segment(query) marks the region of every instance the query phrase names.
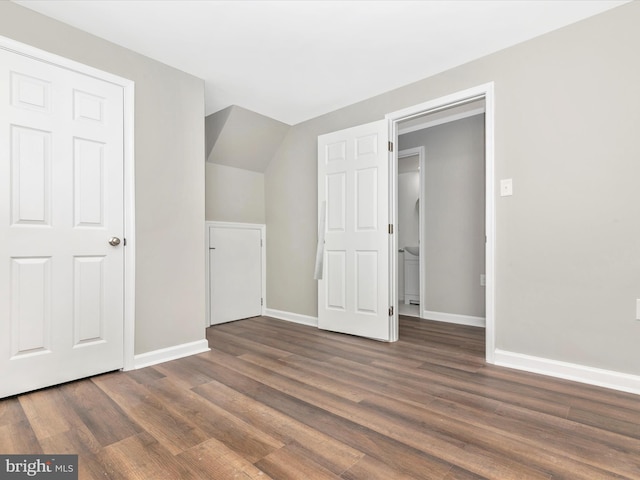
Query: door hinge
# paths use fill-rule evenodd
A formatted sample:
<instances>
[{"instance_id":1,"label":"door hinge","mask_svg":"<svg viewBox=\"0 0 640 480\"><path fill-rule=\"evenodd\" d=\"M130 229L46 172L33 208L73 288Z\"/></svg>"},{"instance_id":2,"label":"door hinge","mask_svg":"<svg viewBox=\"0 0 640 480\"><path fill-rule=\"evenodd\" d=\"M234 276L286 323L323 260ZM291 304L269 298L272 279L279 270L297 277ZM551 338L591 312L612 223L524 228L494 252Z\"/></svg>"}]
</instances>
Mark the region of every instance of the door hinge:
<instances>
[{"instance_id":1,"label":"door hinge","mask_svg":"<svg viewBox=\"0 0 640 480\"><path fill-rule=\"evenodd\" d=\"M388 142L388 150L389 152L393 152L393 142L389 141Z\"/></svg>"},{"instance_id":2,"label":"door hinge","mask_svg":"<svg viewBox=\"0 0 640 480\"><path fill-rule=\"evenodd\" d=\"M394 307L392 306L390 306L388 312L389 312L389 316L393 316L394 314Z\"/></svg>"},{"instance_id":3,"label":"door hinge","mask_svg":"<svg viewBox=\"0 0 640 480\"><path fill-rule=\"evenodd\" d=\"M394 233L393 224L389 224L388 227L388 232L389 234L393 234Z\"/></svg>"},{"instance_id":4,"label":"door hinge","mask_svg":"<svg viewBox=\"0 0 640 480\"><path fill-rule=\"evenodd\" d=\"M263 241L261 237L260 242L260 247L263 247Z\"/></svg>"},{"instance_id":5,"label":"door hinge","mask_svg":"<svg viewBox=\"0 0 640 480\"><path fill-rule=\"evenodd\" d=\"M264 304L264 300L265 299L261 298L261 306L265 305Z\"/></svg>"}]
</instances>

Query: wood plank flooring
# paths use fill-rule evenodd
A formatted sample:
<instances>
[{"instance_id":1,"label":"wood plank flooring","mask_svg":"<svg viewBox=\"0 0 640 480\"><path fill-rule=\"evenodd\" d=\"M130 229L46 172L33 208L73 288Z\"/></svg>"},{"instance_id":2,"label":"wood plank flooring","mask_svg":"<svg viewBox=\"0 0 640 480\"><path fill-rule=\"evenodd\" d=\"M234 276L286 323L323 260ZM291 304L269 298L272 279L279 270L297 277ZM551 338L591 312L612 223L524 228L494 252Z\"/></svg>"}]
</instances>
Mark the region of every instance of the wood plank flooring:
<instances>
[{"instance_id":1,"label":"wood plank flooring","mask_svg":"<svg viewBox=\"0 0 640 480\"><path fill-rule=\"evenodd\" d=\"M0 453L79 453L80 479L291 479L295 480L484 479L640 479L640 396L565 381L484 364L484 331L480 329L401 317L400 341L389 344L328 332L264 317L210 327L206 333L213 351L135 371L111 373L0 401Z\"/></svg>"}]
</instances>

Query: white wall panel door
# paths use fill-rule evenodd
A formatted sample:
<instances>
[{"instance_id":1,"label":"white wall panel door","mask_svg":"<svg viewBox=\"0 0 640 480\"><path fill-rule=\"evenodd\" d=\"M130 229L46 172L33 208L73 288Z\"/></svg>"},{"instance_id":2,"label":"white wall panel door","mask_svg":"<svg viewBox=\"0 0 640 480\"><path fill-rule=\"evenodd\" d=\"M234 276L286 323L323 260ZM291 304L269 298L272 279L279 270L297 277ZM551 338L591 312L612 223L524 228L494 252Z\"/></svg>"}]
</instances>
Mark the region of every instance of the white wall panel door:
<instances>
[{"instance_id":1,"label":"white wall panel door","mask_svg":"<svg viewBox=\"0 0 640 480\"><path fill-rule=\"evenodd\" d=\"M123 87L99 79L5 50L0 49L0 378L0 397L11 395L123 367L123 282L124 268L123 245L113 246L108 243L111 237L123 238Z\"/></svg>"},{"instance_id":2,"label":"white wall panel door","mask_svg":"<svg viewBox=\"0 0 640 480\"><path fill-rule=\"evenodd\" d=\"M258 316L262 314L263 254L262 228L258 227L253 228L227 225L209 227L209 274L210 296L210 325Z\"/></svg>"},{"instance_id":3,"label":"white wall panel door","mask_svg":"<svg viewBox=\"0 0 640 480\"><path fill-rule=\"evenodd\" d=\"M388 125L384 120L320 136L318 140L318 184L319 206L326 202L324 258L323 278L319 280L318 293L318 327L323 329L389 341L392 337L390 316L389 267L390 236L388 231L389 217L389 174Z\"/></svg>"}]
</instances>

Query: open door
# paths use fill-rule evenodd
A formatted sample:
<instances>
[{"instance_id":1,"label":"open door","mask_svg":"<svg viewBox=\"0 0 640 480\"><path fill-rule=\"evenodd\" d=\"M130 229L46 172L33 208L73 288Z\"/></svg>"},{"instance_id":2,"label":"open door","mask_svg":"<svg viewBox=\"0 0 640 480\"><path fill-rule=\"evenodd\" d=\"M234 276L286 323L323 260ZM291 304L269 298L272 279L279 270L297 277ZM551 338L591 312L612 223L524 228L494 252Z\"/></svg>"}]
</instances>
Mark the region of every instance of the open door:
<instances>
[{"instance_id":1,"label":"open door","mask_svg":"<svg viewBox=\"0 0 640 480\"><path fill-rule=\"evenodd\" d=\"M389 137L387 120L375 122L320 136L318 140L318 189L319 219L324 219L324 225L319 226L324 232L324 251L321 256L323 273L318 285L318 327L323 329L388 341L396 340L390 283L390 253L391 234L389 204Z\"/></svg>"}]
</instances>

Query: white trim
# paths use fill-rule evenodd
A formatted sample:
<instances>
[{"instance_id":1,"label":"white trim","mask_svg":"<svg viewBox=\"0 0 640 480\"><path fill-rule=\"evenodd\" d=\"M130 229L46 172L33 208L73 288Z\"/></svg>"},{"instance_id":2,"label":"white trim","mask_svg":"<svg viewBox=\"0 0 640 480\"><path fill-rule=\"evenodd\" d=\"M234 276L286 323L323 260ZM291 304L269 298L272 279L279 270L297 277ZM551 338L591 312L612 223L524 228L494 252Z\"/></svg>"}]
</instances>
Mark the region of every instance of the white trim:
<instances>
[{"instance_id":1,"label":"white trim","mask_svg":"<svg viewBox=\"0 0 640 480\"><path fill-rule=\"evenodd\" d=\"M136 247L135 198L135 150L134 146L135 134L135 85L134 81L129 81L128 85L124 86L124 201L125 208L124 217L124 236L126 243L124 250L124 260L125 264L124 273L124 361L123 367L125 371L134 368L135 341L135 296L136 292L135 281Z\"/></svg>"},{"instance_id":2,"label":"white trim","mask_svg":"<svg viewBox=\"0 0 640 480\"><path fill-rule=\"evenodd\" d=\"M431 128L439 125L463 119L480 114L485 113L485 108L476 108L468 111L450 115L439 119L422 122L418 124L405 127L399 129L398 134L402 135L425 129Z\"/></svg>"},{"instance_id":3,"label":"white trim","mask_svg":"<svg viewBox=\"0 0 640 480\"><path fill-rule=\"evenodd\" d=\"M294 323L316 327L318 326L318 318L310 316L266 308L265 311L264 316L271 317L282 320L288 321Z\"/></svg>"},{"instance_id":4,"label":"white trim","mask_svg":"<svg viewBox=\"0 0 640 480\"><path fill-rule=\"evenodd\" d=\"M210 258L210 242L209 223L213 223L211 222L205 221L204 231L205 239L205 310L205 328L211 327L211 297L210 274L210 267L211 263Z\"/></svg>"},{"instance_id":5,"label":"white trim","mask_svg":"<svg viewBox=\"0 0 640 480\"><path fill-rule=\"evenodd\" d=\"M399 123L425 114L439 111L477 99L485 98L485 178L486 198L485 202L486 260L486 288L485 292L486 316L486 351L485 355L487 363L494 363L495 345L495 253L496 249L495 212L495 178L494 139L494 83L490 82L423 103L387 114L385 118L389 121L392 142L397 143ZM397 198L392 197L390 201L392 205L392 211L397 219ZM393 155L392 163L392 170L397 171L397 155ZM393 251L397 251L396 236L391 239ZM397 264L394 264L392 255L392 273L397 276ZM397 303L393 303L397 312ZM392 182L398 179L392 178Z\"/></svg>"},{"instance_id":6,"label":"white trim","mask_svg":"<svg viewBox=\"0 0 640 480\"><path fill-rule=\"evenodd\" d=\"M133 81L31 46L0 35L0 48L43 62L80 73L89 76L120 86L123 90L123 110L124 114L123 135L124 211L124 237L126 241L126 246L124 252L124 308L123 351L123 369L128 370L134 368L135 337L135 177L135 150L134 146L135 136L135 85Z\"/></svg>"},{"instance_id":7,"label":"white trim","mask_svg":"<svg viewBox=\"0 0 640 480\"><path fill-rule=\"evenodd\" d=\"M493 88L493 82L474 87L415 105L393 112L386 114L385 117L389 120L397 122L409 120L429 113L433 113L445 110L455 106L465 104L471 101L482 99L485 96L488 89Z\"/></svg>"},{"instance_id":8,"label":"white trim","mask_svg":"<svg viewBox=\"0 0 640 480\"><path fill-rule=\"evenodd\" d=\"M43 62L70 70L121 86L125 86L130 83L134 83L133 81L70 59L14 40L0 35L0 48Z\"/></svg>"},{"instance_id":9,"label":"white trim","mask_svg":"<svg viewBox=\"0 0 640 480\"><path fill-rule=\"evenodd\" d=\"M265 315L266 305L266 225L262 224L235 222L209 221L205 221L205 246L206 276L205 280L206 296L206 304L205 327L211 326L211 309L210 286L210 275L209 268L210 264L209 233L210 227L240 229L259 229L261 237L261 273L262 277L261 281L262 299L261 315Z\"/></svg>"},{"instance_id":10,"label":"white trim","mask_svg":"<svg viewBox=\"0 0 640 480\"><path fill-rule=\"evenodd\" d=\"M486 282L485 291L486 343L485 349L486 361L490 363L495 363L495 340L496 336L495 303L496 279L495 274L496 232L495 181L494 133L495 125L494 84L492 82L484 86L485 96L485 164L486 174L485 197L485 223L486 243L485 250L486 254L485 277Z\"/></svg>"},{"instance_id":11,"label":"white trim","mask_svg":"<svg viewBox=\"0 0 640 480\"><path fill-rule=\"evenodd\" d=\"M422 316L421 318L440 322L444 322L463 325L479 327L486 327L486 321L485 317L481 317L449 313L430 311L425 310L421 312Z\"/></svg>"},{"instance_id":12,"label":"white trim","mask_svg":"<svg viewBox=\"0 0 640 480\"><path fill-rule=\"evenodd\" d=\"M502 366L574 381L640 395L640 376L596 368L560 361L496 349L495 354L495 364Z\"/></svg>"},{"instance_id":13,"label":"white trim","mask_svg":"<svg viewBox=\"0 0 640 480\"><path fill-rule=\"evenodd\" d=\"M196 341L156 350L137 355L134 358L134 368L137 369L146 367L165 362L205 352L210 351L207 339Z\"/></svg>"},{"instance_id":14,"label":"white trim","mask_svg":"<svg viewBox=\"0 0 640 480\"><path fill-rule=\"evenodd\" d=\"M389 342L397 342L399 338L399 315L398 282L398 255L397 234L389 235L389 250L388 254L389 262L389 290L388 294L390 307L393 307L393 314L389 318ZM388 126L388 141L397 148L390 149L394 152L388 152L388 175L389 179L387 204L388 208L388 224L396 226L397 232L398 218L398 190L397 129L397 123L387 120Z\"/></svg>"},{"instance_id":15,"label":"white trim","mask_svg":"<svg viewBox=\"0 0 640 480\"><path fill-rule=\"evenodd\" d=\"M208 226L214 226L220 228L229 228L238 229L242 228L247 229L261 229L265 227L265 224L250 223L238 222L211 221L207 221L204 223Z\"/></svg>"}]
</instances>

